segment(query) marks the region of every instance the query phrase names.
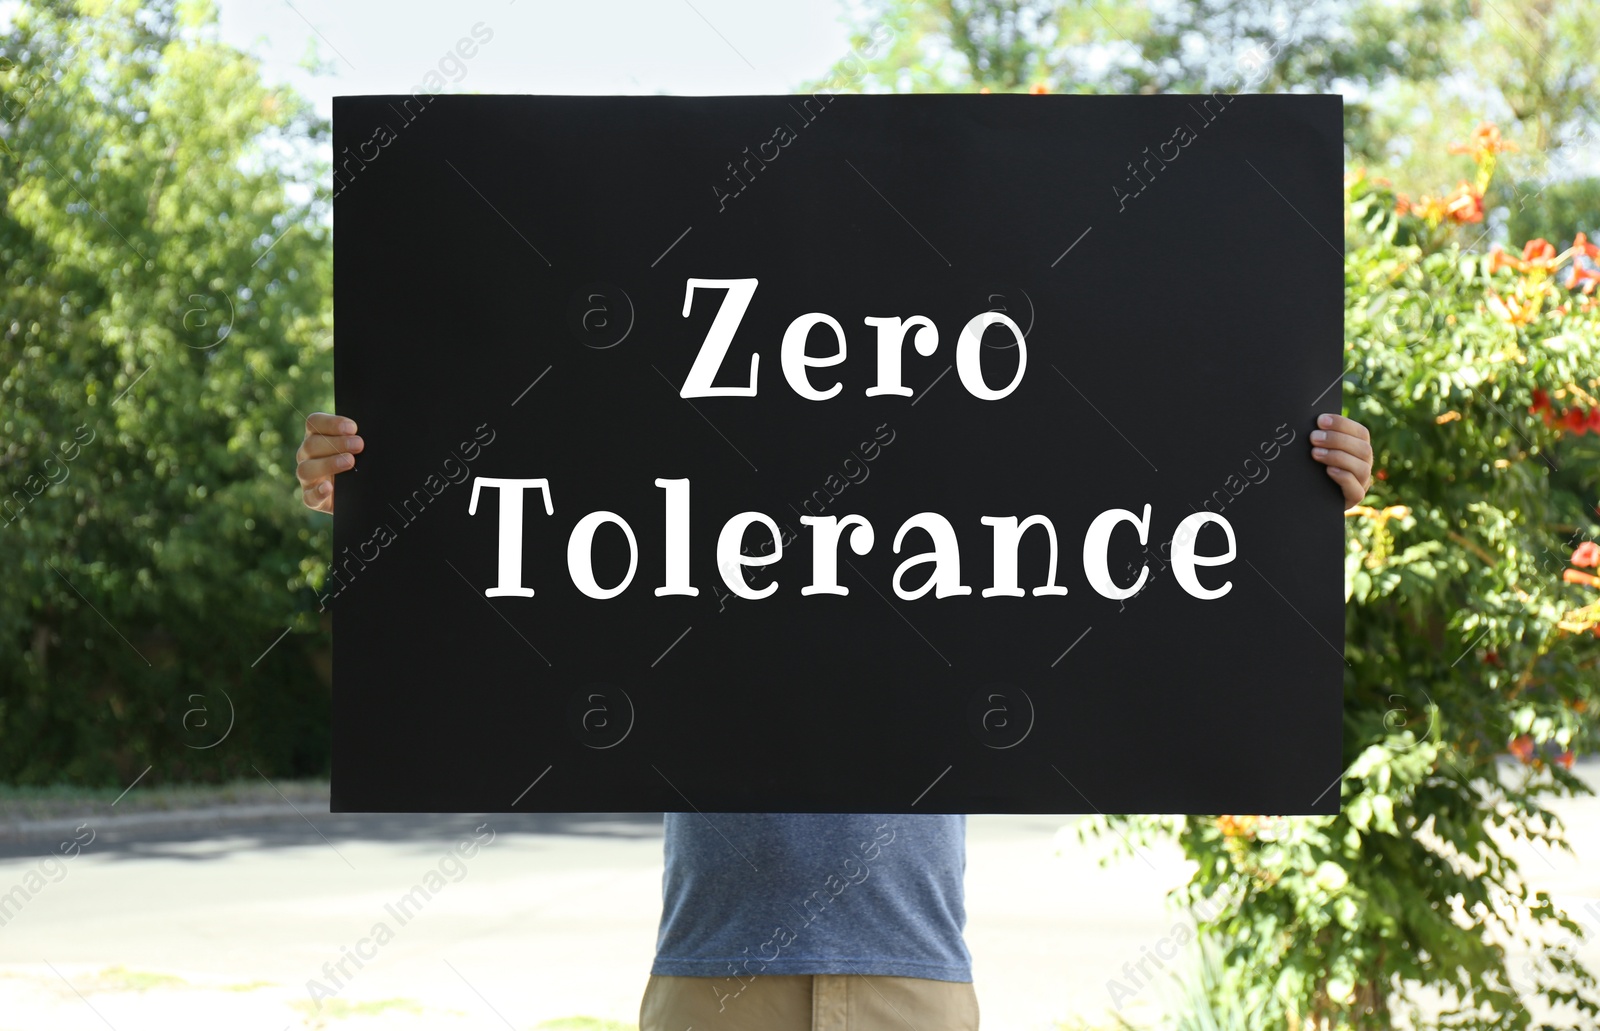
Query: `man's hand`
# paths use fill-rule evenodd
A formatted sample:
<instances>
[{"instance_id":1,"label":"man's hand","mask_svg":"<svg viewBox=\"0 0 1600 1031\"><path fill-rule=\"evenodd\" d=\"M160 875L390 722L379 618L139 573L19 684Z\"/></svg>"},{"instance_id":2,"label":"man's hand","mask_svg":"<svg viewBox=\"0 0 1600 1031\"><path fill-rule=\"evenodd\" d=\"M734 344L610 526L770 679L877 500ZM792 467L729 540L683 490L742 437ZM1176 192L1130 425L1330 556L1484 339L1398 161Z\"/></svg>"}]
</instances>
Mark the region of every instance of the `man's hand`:
<instances>
[{"instance_id":1,"label":"man's hand","mask_svg":"<svg viewBox=\"0 0 1600 1031\"><path fill-rule=\"evenodd\" d=\"M1371 485L1371 467L1373 454L1368 431L1362 424L1336 414L1321 414L1317 421L1318 429L1310 434L1313 458L1327 467L1326 472L1340 485L1347 510L1359 504Z\"/></svg>"},{"instance_id":2,"label":"man's hand","mask_svg":"<svg viewBox=\"0 0 1600 1031\"><path fill-rule=\"evenodd\" d=\"M306 419L306 435L297 453L297 478L302 488L302 500L308 508L332 514L334 506L333 476L354 467L354 454L363 450L364 443L361 437L355 435L358 426L352 420L328 413L314 413Z\"/></svg>"}]
</instances>

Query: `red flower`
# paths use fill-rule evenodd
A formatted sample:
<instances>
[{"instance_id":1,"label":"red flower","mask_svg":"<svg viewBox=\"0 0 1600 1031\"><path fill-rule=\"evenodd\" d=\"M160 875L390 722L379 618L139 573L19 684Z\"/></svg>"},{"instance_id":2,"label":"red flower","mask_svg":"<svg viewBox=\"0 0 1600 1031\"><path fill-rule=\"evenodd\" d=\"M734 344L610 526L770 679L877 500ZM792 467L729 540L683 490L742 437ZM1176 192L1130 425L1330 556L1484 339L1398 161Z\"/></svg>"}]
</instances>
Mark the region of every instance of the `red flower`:
<instances>
[{"instance_id":1,"label":"red flower","mask_svg":"<svg viewBox=\"0 0 1600 1031\"><path fill-rule=\"evenodd\" d=\"M1484 213L1482 194L1469 183L1462 181L1452 193L1443 200L1445 215L1459 223L1474 223L1483 221Z\"/></svg>"},{"instance_id":2,"label":"red flower","mask_svg":"<svg viewBox=\"0 0 1600 1031\"><path fill-rule=\"evenodd\" d=\"M1571 769L1574 759L1573 753L1569 750L1564 750L1555 756L1554 761L1566 769Z\"/></svg>"},{"instance_id":3,"label":"red flower","mask_svg":"<svg viewBox=\"0 0 1600 1031\"><path fill-rule=\"evenodd\" d=\"M1531 762L1534 749L1531 737L1527 735L1520 735L1509 744L1509 752L1525 764Z\"/></svg>"},{"instance_id":4,"label":"red flower","mask_svg":"<svg viewBox=\"0 0 1600 1031\"><path fill-rule=\"evenodd\" d=\"M1585 293L1591 293L1595 288L1596 281L1600 281L1600 270L1587 269L1581 266L1574 260L1568 271L1568 275L1562 285L1569 290L1581 289Z\"/></svg>"},{"instance_id":5,"label":"red flower","mask_svg":"<svg viewBox=\"0 0 1600 1031\"><path fill-rule=\"evenodd\" d=\"M1600 247L1588 241L1587 236L1582 232L1578 232L1575 237L1572 249L1577 252L1585 255L1592 259L1600 260Z\"/></svg>"},{"instance_id":6,"label":"red flower","mask_svg":"<svg viewBox=\"0 0 1600 1031\"><path fill-rule=\"evenodd\" d=\"M1378 469L1375 474L1377 479L1381 481L1386 481L1388 477L1386 469Z\"/></svg>"},{"instance_id":7,"label":"red flower","mask_svg":"<svg viewBox=\"0 0 1600 1031\"><path fill-rule=\"evenodd\" d=\"M1576 569L1565 569L1563 575L1563 581L1567 583L1580 584L1589 586L1600 587L1600 578L1590 574L1582 572Z\"/></svg>"},{"instance_id":8,"label":"red flower","mask_svg":"<svg viewBox=\"0 0 1600 1031\"><path fill-rule=\"evenodd\" d=\"M1579 545L1570 558L1571 565L1581 567L1600 567L1600 545L1593 541L1585 541Z\"/></svg>"},{"instance_id":9,"label":"red flower","mask_svg":"<svg viewBox=\"0 0 1600 1031\"><path fill-rule=\"evenodd\" d=\"M1516 144L1503 139L1497 126L1492 123L1483 123L1473 133L1468 144L1450 144L1447 149L1451 153L1456 154L1467 153L1472 155L1474 161L1481 162L1484 157L1507 151L1517 150Z\"/></svg>"},{"instance_id":10,"label":"red flower","mask_svg":"<svg viewBox=\"0 0 1600 1031\"><path fill-rule=\"evenodd\" d=\"M1529 263L1540 262L1549 263L1556 257L1556 251L1553 245L1542 238L1536 238L1526 242L1523 251L1523 261Z\"/></svg>"},{"instance_id":11,"label":"red flower","mask_svg":"<svg viewBox=\"0 0 1600 1031\"><path fill-rule=\"evenodd\" d=\"M1585 412L1575 406L1566 410L1561 417L1563 423L1567 429L1577 435L1583 435L1589 431L1589 421Z\"/></svg>"},{"instance_id":12,"label":"red flower","mask_svg":"<svg viewBox=\"0 0 1600 1031\"><path fill-rule=\"evenodd\" d=\"M1532 391L1532 404L1529 409L1530 413L1536 413L1540 411L1551 407L1550 397L1546 391L1537 388Z\"/></svg>"}]
</instances>

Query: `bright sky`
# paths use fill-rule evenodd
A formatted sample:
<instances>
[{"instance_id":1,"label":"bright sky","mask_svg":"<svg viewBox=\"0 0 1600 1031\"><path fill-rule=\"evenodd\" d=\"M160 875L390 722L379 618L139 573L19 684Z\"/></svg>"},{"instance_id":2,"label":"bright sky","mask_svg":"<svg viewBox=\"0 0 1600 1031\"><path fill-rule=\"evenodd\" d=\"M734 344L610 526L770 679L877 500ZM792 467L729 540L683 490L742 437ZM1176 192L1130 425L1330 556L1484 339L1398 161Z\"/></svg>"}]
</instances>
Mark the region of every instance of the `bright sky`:
<instances>
[{"instance_id":1,"label":"bright sky","mask_svg":"<svg viewBox=\"0 0 1600 1031\"><path fill-rule=\"evenodd\" d=\"M218 0L223 40L260 56L267 79L287 82L314 101L320 113L329 115L334 95L409 92L444 61L446 91L555 94L759 94L792 92L801 81L820 77L849 50L841 0L545 0L454 0L444 3L409 0ZM493 34L461 68L446 54L481 21L480 34ZM310 40L315 40L320 56L334 67L333 75L310 75L298 66Z\"/></svg>"}]
</instances>

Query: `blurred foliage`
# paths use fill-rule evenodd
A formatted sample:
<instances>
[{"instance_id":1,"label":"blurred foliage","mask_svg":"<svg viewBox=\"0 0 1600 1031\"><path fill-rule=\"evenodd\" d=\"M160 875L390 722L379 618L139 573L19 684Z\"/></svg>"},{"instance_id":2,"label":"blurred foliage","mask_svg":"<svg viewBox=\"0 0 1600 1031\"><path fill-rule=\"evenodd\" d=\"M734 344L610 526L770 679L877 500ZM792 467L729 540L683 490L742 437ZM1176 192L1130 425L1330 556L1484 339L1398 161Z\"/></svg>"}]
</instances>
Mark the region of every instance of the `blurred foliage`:
<instances>
[{"instance_id":1,"label":"blurred foliage","mask_svg":"<svg viewBox=\"0 0 1600 1031\"><path fill-rule=\"evenodd\" d=\"M1346 304L1346 410L1371 430L1376 478L1366 502L1348 514L1344 770L1339 817L1114 817L1090 825L1089 835L1116 826L1131 844L1170 835L1197 867L1180 900L1213 917L1199 927L1228 950L1223 997L1241 999L1270 1026L1309 1029L1417 1027L1522 1028L1534 1026L1529 1000L1548 1006L1548 1027L1592 1026L1600 1010L1600 985L1574 958L1582 927L1524 879L1514 848L1568 848L1548 800L1589 791L1570 771L1574 750L1596 745L1593 711L1600 701L1600 546L1600 306L1594 294L1600 249L1577 233L1568 249L1535 239L1513 253L1471 250L1481 212L1466 202L1410 201L1358 171L1347 179ZM1473 138L1481 191L1499 143L1488 129ZM1442 997L1445 1013L1434 1021L1418 999Z\"/></svg>"},{"instance_id":2,"label":"blurred foliage","mask_svg":"<svg viewBox=\"0 0 1600 1031\"><path fill-rule=\"evenodd\" d=\"M1521 147L1507 158L1507 179L1549 182L1576 177L1563 171L1566 154L1594 155L1600 146L1600 4L1587 0L1352 0L1290 3L1283 0L1170 0L1132 3L1095 0L849 0L847 17L857 52L872 55L863 63L854 54L809 88L820 88L844 70L863 92L963 91L1087 93L1228 92L1339 92L1344 97L1349 160L1381 170L1402 188L1419 191L1437 183L1451 170L1444 144L1464 137L1483 118L1495 119ZM1494 196L1490 213L1497 228L1516 215L1514 234L1552 236L1589 226L1569 219L1532 223L1543 211Z\"/></svg>"},{"instance_id":3,"label":"blurred foliage","mask_svg":"<svg viewBox=\"0 0 1600 1031\"><path fill-rule=\"evenodd\" d=\"M1338 83L1374 86L1393 73L1422 79L1447 72L1449 56L1439 38L1467 9L1463 0L1349 0L1343 3L1287 4L1271 0L1177 0L1161 4L1071 0L857 0L850 8L850 22L861 40L877 25L888 25L904 44L873 62L866 88L904 92L909 80L944 90L1024 91L1041 83L1055 92L1139 93L1208 91L1247 79L1263 92L1292 87L1326 92Z\"/></svg>"},{"instance_id":4,"label":"blurred foliage","mask_svg":"<svg viewBox=\"0 0 1600 1031\"><path fill-rule=\"evenodd\" d=\"M303 416L331 394L330 230L301 183L321 178L300 166L307 144L326 133L302 99L262 84L254 60L217 42L213 14L204 4L118 2L23 4L0 40L0 438L0 642L0 780L125 786L153 764L149 780L196 780L323 773L328 768L328 632L306 583L320 581L330 521L301 509L291 470Z\"/></svg>"},{"instance_id":5,"label":"blurred foliage","mask_svg":"<svg viewBox=\"0 0 1600 1031\"><path fill-rule=\"evenodd\" d=\"M1572 180L1551 182L1529 180L1515 183L1505 189L1504 203L1508 213L1507 233L1512 241L1555 237L1562 235L1551 228L1559 226L1585 232L1591 237L1600 236L1600 176Z\"/></svg>"}]
</instances>

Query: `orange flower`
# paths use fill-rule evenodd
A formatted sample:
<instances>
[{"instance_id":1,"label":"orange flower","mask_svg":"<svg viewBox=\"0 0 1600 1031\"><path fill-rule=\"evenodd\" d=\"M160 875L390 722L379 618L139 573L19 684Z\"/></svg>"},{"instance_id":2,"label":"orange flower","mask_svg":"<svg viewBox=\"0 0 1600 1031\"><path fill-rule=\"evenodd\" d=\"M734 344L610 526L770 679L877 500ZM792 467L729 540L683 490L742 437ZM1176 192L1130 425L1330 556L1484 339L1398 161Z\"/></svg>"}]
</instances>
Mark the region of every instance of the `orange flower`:
<instances>
[{"instance_id":1,"label":"orange flower","mask_svg":"<svg viewBox=\"0 0 1600 1031\"><path fill-rule=\"evenodd\" d=\"M1483 195L1470 184L1462 180L1451 194L1442 201L1446 215L1458 223L1473 223L1482 222L1484 217Z\"/></svg>"},{"instance_id":2,"label":"orange flower","mask_svg":"<svg viewBox=\"0 0 1600 1031\"><path fill-rule=\"evenodd\" d=\"M1536 238L1526 242L1523 251L1523 262L1527 270L1535 270L1548 271L1554 267L1557 261L1557 253L1553 245L1542 238Z\"/></svg>"},{"instance_id":3,"label":"orange flower","mask_svg":"<svg viewBox=\"0 0 1600 1031\"><path fill-rule=\"evenodd\" d=\"M1532 739L1527 735L1521 735L1512 740L1509 746L1509 750L1517 759L1526 764L1531 762L1534 750Z\"/></svg>"},{"instance_id":4,"label":"orange flower","mask_svg":"<svg viewBox=\"0 0 1600 1031\"><path fill-rule=\"evenodd\" d=\"M1519 259L1513 257L1504 251L1497 243L1491 250L1489 258L1489 274L1493 274L1504 268L1509 268L1520 271L1525 267Z\"/></svg>"},{"instance_id":5,"label":"orange flower","mask_svg":"<svg viewBox=\"0 0 1600 1031\"><path fill-rule=\"evenodd\" d=\"M1588 268L1580 264L1579 257L1587 257L1592 261L1600 262L1600 247L1588 241L1584 233L1578 232L1572 246L1557 259L1558 261L1571 256L1572 261L1567 278L1563 284L1569 290L1581 288L1585 294L1594 292L1596 282L1600 282L1600 270Z\"/></svg>"},{"instance_id":6,"label":"orange flower","mask_svg":"<svg viewBox=\"0 0 1600 1031\"><path fill-rule=\"evenodd\" d=\"M1222 834L1226 837L1253 837L1253 833L1256 817L1248 815L1237 816L1231 815L1222 815L1217 818L1217 825Z\"/></svg>"},{"instance_id":7,"label":"orange flower","mask_svg":"<svg viewBox=\"0 0 1600 1031\"><path fill-rule=\"evenodd\" d=\"M1570 558L1571 565L1581 567L1600 567L1600 545L1593 541L1585 541L1579 545Z\"/></svg>"},{"instance_id":8,"label":"orange flower","mask_svg":"<svg viewBox=\"0 0 1600 1031\"><path fill-rule=\"evenodd\" d=\"M1565 583L1579 584L1596 587L1600 587L1600 577L1574 569L1565 569L1563 575L1563 579Z\"/></svg>"},{"instance_id":9,"label":"orange flower","mask_svg":"<svg viewBox=\"0 0 1600 1031\"><path fill-rule=\"evenodd\" d=\"M1580 290L1585 294L1594 292L1596 282L1600 282L1600 270L1586 269L1575 262L1569 268L1568 275L1562 286L1569 290Z\"/></svg>"},{"instance_id":10,"label":"orange flower","mask_svg":"<svg viewBox=\"0 0 1600 1031\"><path fill-rule=\"evenodd\" d=\"M1467 144L1452 144L1447 148L1450 153L1470 153L1475 162L1481 161L1484 157L1518 149L1515 143L1503 139L1497 126L1492 123L1483 123L1473 132Z\"/></svg>"},{"instance_id":11,"label":"orange flower","mask_svg":"<svg viewBox=\"0 0 1600 1031\"><path fill-rule=\"evenodd\" d=\"M1411 207L1411 211L1431 224L1436 224L1446 216L1447 212L1444 200L1424 194Z\"/></svg>"},{"instance_id":12,"label":"orange flower","mask_svg":"<svg viewBox=\"0 0 1600 1031\"><path fill-rule=\"evenodd\" d=\"M1488 291L1486 303L1490 310L1513 325L1526 325L1536 321L1542 306L1542 297L1536 296L1525 301L1515 296L1502 297L1492 291Z\"/></svg>"},{"instance_id":13,"label":"orange flower","mask_svg":"<svg viewBox=\"0 0 1600 1031\"><path fill-rule=\"evenodd\" d=\"M1565 769L1570 770L1573 764L1574 756L1570 750L1564 750L1554 757L1554 762L1560 765Z\"/></svg>"},{"instance_id":14,"label":"orange flower","mask_svg":"<svg viewBox=\"0 0 1600 1031\"><path fill-rule=\"evenodd\" d=\"M1049 90L1047 85L1043 83L1037 83L1030 87L1029 93L1033 95L1041 95L1048 94Z\"/></svg>"}]
</instances>

